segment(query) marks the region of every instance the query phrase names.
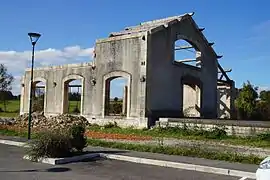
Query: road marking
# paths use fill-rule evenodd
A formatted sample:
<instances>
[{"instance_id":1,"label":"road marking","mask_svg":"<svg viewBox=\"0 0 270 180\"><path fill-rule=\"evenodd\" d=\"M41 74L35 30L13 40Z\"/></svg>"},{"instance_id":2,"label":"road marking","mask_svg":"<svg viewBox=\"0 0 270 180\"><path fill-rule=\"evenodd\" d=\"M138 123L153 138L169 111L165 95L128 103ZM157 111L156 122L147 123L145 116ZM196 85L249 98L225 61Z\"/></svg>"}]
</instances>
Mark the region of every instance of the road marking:
<instances>
[{"instance_id":1,"label":"road marking","mask_svg":"<svg viewBox=\"0 0 270 180\"><path fill-rule=\"evenodd\" d=\"M246 180L248 178L246 177L242 177L242 178L238 180Z\"/></svg>"}]
</instances>

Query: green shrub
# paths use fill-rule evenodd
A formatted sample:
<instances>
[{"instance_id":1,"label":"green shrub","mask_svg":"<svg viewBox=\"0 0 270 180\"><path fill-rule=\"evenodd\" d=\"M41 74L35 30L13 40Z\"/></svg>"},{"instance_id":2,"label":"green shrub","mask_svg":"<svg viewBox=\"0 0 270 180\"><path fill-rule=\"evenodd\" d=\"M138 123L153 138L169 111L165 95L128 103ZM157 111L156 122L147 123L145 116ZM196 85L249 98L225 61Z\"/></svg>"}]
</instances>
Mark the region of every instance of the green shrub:
<instances>
[{"instance_id":1,"label":"green shrub","mask_svg":"<svg viewBox=\"0 0 270 180\"><path fill-rule=\"evenodd\" d=\"M34 140L33 140L28 143L29 147L27 150L27 154L30 156L31 160L35 161L39 159L40 158L58 158L71 156L76 151L80 153L84 150L83 149L87 146L87 140L85 136L84 137L85 130L85 126L78 124L79 125L74 125L69 128L63 129L52 130L48 130L41 132L37 133L37 134Z\"/></svg>"},{"instance_id":2,"label":"green shrub","mask_svg":"<svg viewBox=\"0 0 270 180\"><path fill-rule=\"evenodd\" d=\"M265 140L270 141L270 133L268 132L264 133L258 134L256 138L260 140Z\"/></svg>"},{"instance_id":3,"label":"green shrub","mask_svg":"<svg viewBox=\"0 0 270 180\"><path fill-rule=\"evenodd\" d=\"M72 147L76 149L77 151L82 152L82 151L87 145L87 139L84 134L85 134L85 127L82 125L75 125L70 128L71 138L71 143Z\"/></svg>"},{"instance_id":4,"label":"green shrub","mask_svg":"<svg viewBox=\"0 0 270 180\"><path fill-rule=\"evenodd\" d=\"M109 123L104 125L105 130L107 128L118 128L118 126L116 122L112 123L113 122L109 122Z\"/></svg>"},{"instance_id":5,"label":"green shrub","mask_svg":"<svg viewBox=\"0 0 270 180\"><path fill-rule=\"evenodd\" d=\"M227 136L226 127L224 126L216 126L210 131L208 131L207 135L206 133L206 138L213 139L219 139L226 138Z\"/></svg>"},{"instance_id":6,"label":"green shrub","mask_svg":"<svg viewBox=\"0 0 270 180\"><path fill-rule=\"evenodd\" d=\"M27 149L27 153L30 157L30 159L35 161L40 158L44 158L49 157L47 158L65 157L70 155L72 149L72 145L70 139L70 134L65 131L60 131L46 130L46 131L38 133L36 139L33 140L29 142L29 148Z\"/></svg>"}]
</instances>

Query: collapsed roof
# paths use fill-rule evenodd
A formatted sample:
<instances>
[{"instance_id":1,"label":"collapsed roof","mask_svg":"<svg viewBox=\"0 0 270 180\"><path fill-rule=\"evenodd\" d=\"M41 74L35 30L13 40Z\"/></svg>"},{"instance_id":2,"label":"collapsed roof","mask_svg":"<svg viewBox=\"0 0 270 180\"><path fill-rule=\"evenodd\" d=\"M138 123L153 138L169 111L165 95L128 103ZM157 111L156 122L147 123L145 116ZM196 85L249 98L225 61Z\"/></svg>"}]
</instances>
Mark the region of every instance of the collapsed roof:
<instances>
[{"instance_id":1,"label":"collapsed roof","mask_svg":"<svg viewBox=\"0 0 270 180\"><path fill-rule=\"evenodd\" d=\"M170 23L174 21L180 21L184 18L188 16L191 16L195 13L186 13L186 14L175 16L165 18L161 19L153 20L154 21L149 21L141 23L140 24L136 26L126 27L125 30L118 32L112 32L110 35L110 37L125 35L130 34L138 33L142 32L149 31L158 27L162 26L166 26Z\"/></svg>"}]
</instances>

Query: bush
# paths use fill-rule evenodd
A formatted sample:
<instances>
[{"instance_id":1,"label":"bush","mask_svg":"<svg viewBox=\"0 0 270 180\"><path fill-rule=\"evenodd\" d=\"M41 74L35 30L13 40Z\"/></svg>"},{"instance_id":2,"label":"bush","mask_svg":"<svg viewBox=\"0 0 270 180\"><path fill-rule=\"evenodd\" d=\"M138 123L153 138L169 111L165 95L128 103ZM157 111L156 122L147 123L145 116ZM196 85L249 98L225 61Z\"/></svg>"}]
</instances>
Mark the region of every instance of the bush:
<instances>
[{"instance_id":1,"label":"bush","mask_svg":"<svg viewBox=\"0 0 270 180\"><path fill-rule=\"evenodd\" d=\"M87 144L87 140L85 136L84 137L85 130L85 126L78 124L66 129L51 130L47 130L42 132L39 132L34 140L29 142L29 147L27 150L28 155L30 156L31 160L36 161L40 158L58 158L71 156L74 152L82 152L84 148L85 148Z\"/></svg>"},{"instance_id":2,"label":"bush","mask_svg":"<svg viewBox=\"0 0 270 180\"><path fill-rule=\"evenodd\" d=\"M221 139L227 137L227 134L225 126L215 126L210 132L209 130L206 136L207 138L212 139Z\"/></svg>"},{"instance_id":3,"label":"bush","mask_svg":"<svg viewBox=\"0 0 270 180\"><path fill-rule=\"evenodd\" d=\"M256 138L259 140L263 140L270 141L270 133L268 132L264 132L266 133L263 133L256 135Z\"/></svg>"},{"instance_id":4,"label":"bush","mask_svg":"<svg viewBox=\"0 0 270 180\"><path fill-rule=\"evenodd\" d=\"M29 143L29 147L27 150L27 154L30 156L31 160L35 161L39 159L40 158L46 157L51 158L62 157L69 156L71 152L72 148L71 142L70 140L70 136L67 132L63 131L52 131L48 130L37 134L37 139L33 140Z\"/></svg>"},{"instance_id":5,"label":"bush","mask_svg":"<svg viewBox=\"0 0 270 180\"><path fill-rule=\"evenodd\" d=\"M73 126L72 126L70 130L72 132L70 132L72 137L71 138L71 143L72 147L76 149L77 151L82 152L82 151L87 145L87 138L84 136L85 132L85 127L82 125L75 125Z\"/></svg>"}]
</instances>

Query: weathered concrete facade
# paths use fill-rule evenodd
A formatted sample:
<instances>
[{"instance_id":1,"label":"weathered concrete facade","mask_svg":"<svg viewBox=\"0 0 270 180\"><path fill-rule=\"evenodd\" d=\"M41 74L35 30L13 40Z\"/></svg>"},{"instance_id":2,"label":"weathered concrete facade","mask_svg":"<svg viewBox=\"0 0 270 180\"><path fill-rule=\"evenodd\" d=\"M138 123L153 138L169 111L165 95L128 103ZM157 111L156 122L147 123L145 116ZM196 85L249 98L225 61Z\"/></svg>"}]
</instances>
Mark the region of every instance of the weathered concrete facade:
<instances>
[{"instance_id":1,"label":"weathered concrete facade","mask_svg":"<svg viewBox=\"0 0 270 180\"><path fill-rule=\"evenodd\" d=\"M82 84L81 115L85 116L90 122L101 124L105 124L109 121L116 121L119 125L126 126L146 127L154 123L155 120L160 117L182 117L185 109L195 104L191 113L196 116L206 118L218 118L218 102L217 80L218 68L217 55L202 33L192 18L192 14L184 14L186 15L172 17L143 23L137 26L127 28L123 31L110 34L110 37L97 40L95 46L95 54L93 62L80 64L38 68L34 69L34 82L42 82L46 83L45 92L44 115L55 115L67 112L66 108L67 100L67 83L76 79L80 79ZM126 117L115 119L108 117L107 108L109 100L109 91L110 81L118 77L124 77L128 82L125 91L124 101L126 105L123 109L126 113ZM174 61L174 42L180 39L182 39L193 45L196 50L200 52L197 58L200 62L201 67L190 66L180 62ZM21 114L28 113L30 89L30 69L27 69L22 79Z\"/></svg>"}]
</instances>

